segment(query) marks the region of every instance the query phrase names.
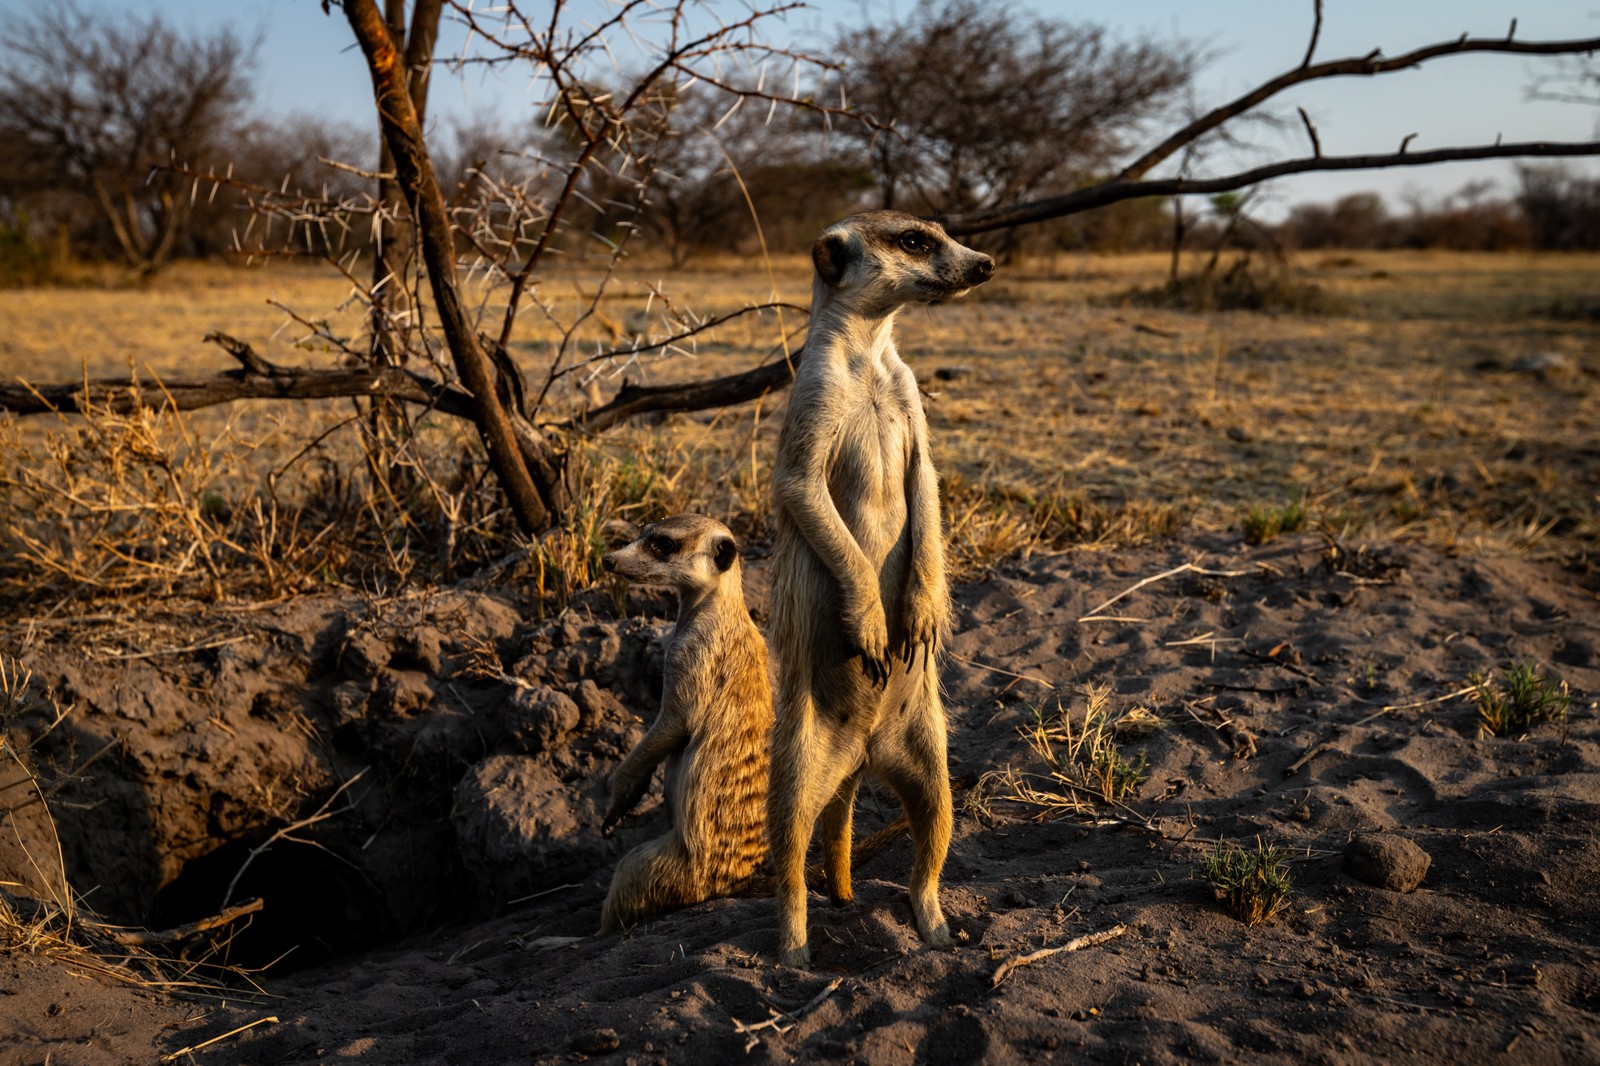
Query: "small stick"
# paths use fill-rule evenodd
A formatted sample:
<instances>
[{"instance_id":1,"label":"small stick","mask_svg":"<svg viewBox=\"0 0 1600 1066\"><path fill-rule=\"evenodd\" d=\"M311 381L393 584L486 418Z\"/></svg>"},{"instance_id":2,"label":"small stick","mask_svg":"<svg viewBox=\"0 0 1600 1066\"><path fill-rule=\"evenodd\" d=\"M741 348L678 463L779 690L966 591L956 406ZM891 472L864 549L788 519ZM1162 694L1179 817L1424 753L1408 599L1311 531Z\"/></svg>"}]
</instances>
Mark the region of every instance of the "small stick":
<instances>
[{"instance_id":1,"label":"small stick","mask_svg":"<svg viewBox=\"0 0 1600 1066\"><path fill-rule=\"evenodd\" d=\"M195 1045L186 1047L161 1057L158 1061L163 1063L176 1061L183 1056L193 1053L227 1038L266 1023L279 1023L280 1019L276 1016L268 1016L241 1026Z\"/></svg>"},{"instance_id":2,"label":"small stick","mask_svg":"<svg viewBox=\"0 0 1600 1066\"><path fill-rule=\"evenodd\" d=\"M1269 665L1273 665L1305 678L1317 684L1321 683L1318 677L1312 672L1294 663L1276 658L1275 654L1283 645L1269 653L1263 653L1248 649L1241 649L1243 654L1259 662Z\"/></svg>"},{"instance_id":3,"label":"small stick","mask_svg":"<svg viewBox=\"0 0 1600 1066\"><path fill-rule=\"evenodd\" d=\"M991 979L991 988L996 988L1013 970L1060 953L1071 952L1098 945L1123 935L1127 930L1126 924L1119 924L1109 929L1078 937L1063 945L1042 949L1006 960L994 972Z\"/></svg>"},{"instance_id":4,"label":"small stick","mask_svg":"<svg viewBox=\"0 0 1600 1066\"><path fill-rule=\"evenodd\" d=\"M1292 776L1313 759L1322 754L1335 749L1336 745L1330 742L1318 745L1309 750L1293 763L1286 767L1284 772L1285 776Z\"/></svg>"},{"instance_id":5,"label":"small stick","mask_svg":"<svg viewBox=\"0 0 1600 1066\"><path fill-rule=\"evenodd\" d=\"M126 661L151 658L168 655L174 655L214 649L240 643L252 638L250 634L244 634L208 642L204 641L180 647L166 648L140 652L109 652L107 658Z\"/></svg>"},{"instance_id":6,"label":"small stick","mask_svg":"<svg viewBox=\"0 0 1600 1066\"><path fill-rule=\"evenodd\" d=\"M169 929L160 931L134 930L94 923L90 923L114 941L125 946L147 947L174 943L228 925L242 917L261 911L264 905L262 899L255 898L229 908L215 915Z\"/></svg>"},{"instance_id":7,"label":"small stick","mask_svg":"<svg viewBox=\"0 0 1600 1066\"><path fill-rule=\"evenodd\" d=\"M1372 721L1392 711L1413 709L1445 702L1477 691L1478 685L1471 685L1436 698L1397 705L1385 705L1376 712L1354 723L1353 726L1360 726Z\"/></svg>"},{"instance_id":8,"label":"small stick","mask_svg":"<svg viewBox=\"0 0 1600 1066\"><path fill-rule=\"evenodd\" d=\"M255 859L270 849L273 844L280 841L291 842L323 847L320 843L293 835L296 831L310 827L352 809L354 804L335 810L330 810L332 804L365 774L367 768L363 768L352 777L343 782L323 803L314 813L276 831L264 842L250 852L229 883L223 900L222 909L227 910L240 879Z\"/></svg>"},{"instance_id":9,"label":"small stick","mask_svg":"<svg viewBox=\"0 0 1600 1066\"><path fill-rule=\"evenodd\" d=\"M834 979L803 1006L794 1012L772 1012L772 1016L764 1022L747 1024L733 1018L735 1033L748 1035L769 1028L780 1035L787 1032L806 1015L816 1008L837 990L843 980L842 976ZM752 1036L745 1047L746 1054L759 1043L759 1038ZM786 1018L791 1024L785 1028L783 1023Z\"/></svg>"},{"instance_id":10,"label":"small stick","mask_svg":"<svg viewBox=\"0 0 1600 1066\"><path fill-rule=\"evenodd\" d=\"M1194 573L1205 576L1226 577L1234 577L1247 576L1252 571L1244 570L1211 570L1187 563L1143 579L1132 586L1095 607L1077 620L1081 622L1095 620L1100 612L1142 588L1155 582L1184 573Z\"/></svg>"},{"instance_id":11,"label":"small stick","mask_svg":"<svg viewBox=\"0 0 1600 1066\"><path fill-rule=\"evenodd\" d=\"M1028 681L1042 686L1054 692L1056 687L1048 681L1038 677L1013 672L978 661L952 652L951 657L979 668L1019 680Z\"/></svg>"},{"instance_id":12,"label":"small stick","mask_svg":"<svg viewBox=\"0 0 1600 1066\"><path fill-rule=\"evenodd\" d=\"M513 905L529 901L562 891L582 887L581 883L567 883L507 901L507 906Z\"/></svg>"}]
</instances>

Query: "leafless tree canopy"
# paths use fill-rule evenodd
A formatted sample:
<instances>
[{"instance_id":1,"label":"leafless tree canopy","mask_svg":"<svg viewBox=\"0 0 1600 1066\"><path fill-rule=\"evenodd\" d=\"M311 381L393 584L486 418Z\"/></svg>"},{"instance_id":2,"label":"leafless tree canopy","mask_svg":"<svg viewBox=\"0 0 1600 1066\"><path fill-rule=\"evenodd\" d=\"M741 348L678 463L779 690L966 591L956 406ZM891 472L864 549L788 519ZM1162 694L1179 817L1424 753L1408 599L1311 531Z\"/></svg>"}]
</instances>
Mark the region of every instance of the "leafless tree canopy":
<instances>
[{"instance_id":1,"label":"leafless tree canopy","mask_svg":"<svg viewBox=\"0 0 1600 1066\"><path fill-rule=\"evenodd\" d=\"M993 208L1084 182L1126 153L1132 139L1158 117L1170 115L1190 81L1197 57L1184 45L1150 39L1113 40L1102 26L1059 21L978 0L947 0L935 6L917 5L903 21L865 27L842 36L837 49L846 62L837 82L854 108L890 129L844 123L841 132L864 145L876 182L881 206L948 215Z\"/></svg>"},{"instance_id":2,"label":"leafless tree canopy","mask_svg":"<svg viewBox=\"0 0 1600 1066\"><path fill-rule=\"evenodd\" d=\"M245 98L245 74L252 49L229 29L198 37L180 34L157 16L96 17L69 3L38 5L31 15L9 26L0 76L0 141L9 160L0 171L7 194L57 189L93 206L128 264L146 272L160 267L171 255L190 207L187 180L153 169L175 161L198 164L219 162L231 147L225 135L236 130Z\"/></svg>"}]
</instances>

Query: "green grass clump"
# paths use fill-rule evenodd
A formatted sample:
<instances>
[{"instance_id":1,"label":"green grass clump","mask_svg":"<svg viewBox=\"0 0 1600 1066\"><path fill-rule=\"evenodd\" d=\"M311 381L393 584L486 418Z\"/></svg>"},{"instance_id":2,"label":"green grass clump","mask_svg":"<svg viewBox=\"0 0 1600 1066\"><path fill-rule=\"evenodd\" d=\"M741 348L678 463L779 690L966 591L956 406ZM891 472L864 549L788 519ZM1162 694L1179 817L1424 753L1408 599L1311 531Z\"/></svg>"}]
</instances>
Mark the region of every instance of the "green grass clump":
<instances>
[{"instance_id":1,"label":"green grass clump","mask_svg":"<svg viewBox=\"0 0 1600 1066\"><path fill-rule=\"evenodd\" d=\"M1282 534L1297 532L1305 528L1307 521L1307 511L1303 497L1280 506L1260 505L1251 507L1244 516L1242 526L1244 537L1247 543L1255 545L1264 544Z\"/></svg>"},{"instance_id":2,"label":"green grass clump","mask_svg":"<svg viewBox=\"0 0 1600 1066\"><path fill-rule=\"evenodd\" d=\"M1202 858L1196 870L1199 876L1212 884L1218 898L1230 913L1248 926L1255 926L1267 921L1286 906L1292 887L1284 852L1275 846L1263 844L1258 837L1255 849L1248 849L1235 844L1218 841L1211 853Z\"/></svg>"},{"instance_id":3,"label":"green grass clump","mask_svg":"<svg viewBox=\"0 0 1600 1066\"><path fill-rule=\"evenodd\" d=\"M1565 720L1570 704L1570 693L1566 683L1541 675L1531 661L1524 660L1505 669L1497 680L1484 673L1473 673L1469 679L1475 687L1473 698L1477 702L1483 727L1492 735L1505 736L1520 733L1543 722Z\"/></svg>"}]
</instances>

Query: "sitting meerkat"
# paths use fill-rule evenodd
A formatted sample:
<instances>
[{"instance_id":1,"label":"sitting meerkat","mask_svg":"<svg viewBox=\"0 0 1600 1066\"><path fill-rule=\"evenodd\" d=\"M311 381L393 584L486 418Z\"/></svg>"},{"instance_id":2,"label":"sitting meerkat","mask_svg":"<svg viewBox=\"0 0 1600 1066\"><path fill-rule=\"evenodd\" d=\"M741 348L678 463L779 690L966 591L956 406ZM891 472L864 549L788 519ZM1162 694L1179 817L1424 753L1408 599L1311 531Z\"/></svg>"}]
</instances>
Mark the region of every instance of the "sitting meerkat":
<instances>
[{"instance_id":1,"label":"sitting meerkat","mask_svg":"<svg viewBox=\"0 0 1600 1066\"><path fill-rule=\"evenodd\" d=\"M632 543L603 557L604 568L637 583L671 585L681 595L677 624L665 657L662 706L650 730L613 773L611 801L601 829L608 833L644 796L657 763L666 760L665 797L672 824L667 834L631 849L619 863L603 907L601 933L613 932L667 910L735 893L751 879L765 855L765 800L768 778L772 701L766 644L746 609L737 544L725 525L700 515L680 514L647 526Z\"/></svg>"},{"instance_id":2,"label":"sitting meerkat","mask_svg":"<svg viewBox=\"0 0 1600 1066\"><path fill-rule=\"evenodd\" d=\"M915 856L909 891L916 928L930 946L952 942L938 899L938 878L949 844L952 818L946 754L947 726L940 699L936 654L950 619L937 481L929 450L927 425L915 376L898 355L893 336L894 315L902 305L950 300L993 276L992 258L956 243L937 225L897 211L853 215L823 231L812 249L815 277L808 335L779 440L774 474L775 538L772 632L779 669L768 815L769 841L777 882L780 963L807 967L805 852L820 816L826 886L835 903L850 901L853 804L861 774L870 769L896 792L911 826Z\"/></svg>"}]
</instances>

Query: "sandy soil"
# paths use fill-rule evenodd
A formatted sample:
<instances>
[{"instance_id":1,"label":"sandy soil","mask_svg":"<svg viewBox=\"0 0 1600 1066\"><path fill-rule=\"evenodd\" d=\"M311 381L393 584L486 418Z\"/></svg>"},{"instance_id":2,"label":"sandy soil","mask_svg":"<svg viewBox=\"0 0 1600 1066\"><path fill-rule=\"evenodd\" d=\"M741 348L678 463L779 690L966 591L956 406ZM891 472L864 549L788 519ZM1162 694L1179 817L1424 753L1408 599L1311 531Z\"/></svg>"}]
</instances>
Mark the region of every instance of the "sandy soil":
<instances>
[{"instance_id":1,"label":"sandy soil","mask_svg":"<svg viewBox=\"0 0 1600 1066\"><path fill-rule=\"evenodd\" d=\"M530 621L515 566L476 586L382 602L340 594L239 611L183 609L6 632L5 640L74 711L47 756L115 743L88 780L64 782L52 801L69 879L107 920L166 929L256 895L265 906L228 948L231 962L256 966L294 948L250 996L238 979L197 996L171 996L85 969L81 957L13 952L0 959L0 1063L150 1062L264 1018L274 1018L179 1059L262 1064L352 1058L371 1063L770 1061L1484 1061L1600 1061L1600 926L1591 901L1600 870L1599 604L1556 563L1446 556L1420 546L1354 545L1336 566L1314 533L1248 548L1235 533L1195 533L1148 548L1017 559L957 591L960 618L944 673L952 715L952 775L964 785L989 769L1041 769L1018 730L1059 699L1081 707L1084 685L1111 685L1113 711L1149 708L1164 725L1122 747L1147 756L1147 779L1126 807L1048 822L1026 807L964 789L942 897L962 944L944 952L920 947L903 893L910 845L899 841L860 870L854 908L812 900L813 973L772 966L773 906L765 899L711 901L620 937L590 937L616 854L662 828L658 804L603 841L596 811L607 773L653 713L671 604L662 596L589 594L560 619ZM1519 737L1484 737L1467 698L1404 707L1461 690L1469 673L1527 657L1572 686L1572 716ZM1217 839L1253 845L1258 837L1291 851L1294 897L1277 919L1250 929L1227 914L1192 870ZM1432 862L1410 894L1375 887L1344 872L1346 845L1371 833L1420 845ZM48 854L47 825L16 814L7 821L0 877L38 895L51 870L23 865L17 847ZM1022 966L991 988L1005 959L1123 925L1121 937ZM1173 574L1117 600L1107 622L1080 619L1136 582L1187 563L1238 575ZM891 797L865 792L858 824L866 832L894 814ZM332 816L271 844L271 833L323 810ZM767 596L759 559L748 582L758 616Z\"/></svg>"}]
</instances>

